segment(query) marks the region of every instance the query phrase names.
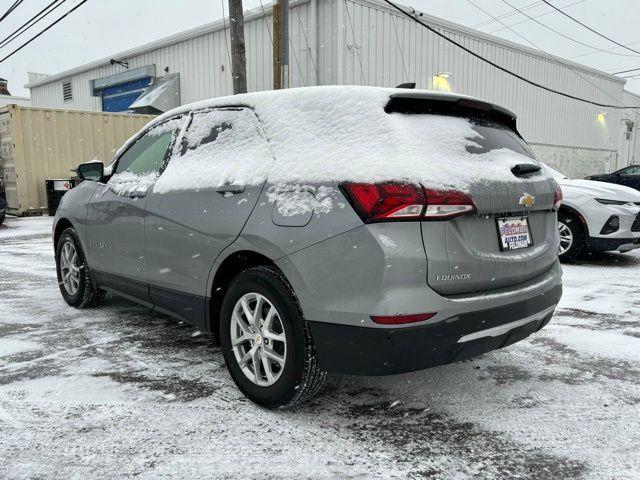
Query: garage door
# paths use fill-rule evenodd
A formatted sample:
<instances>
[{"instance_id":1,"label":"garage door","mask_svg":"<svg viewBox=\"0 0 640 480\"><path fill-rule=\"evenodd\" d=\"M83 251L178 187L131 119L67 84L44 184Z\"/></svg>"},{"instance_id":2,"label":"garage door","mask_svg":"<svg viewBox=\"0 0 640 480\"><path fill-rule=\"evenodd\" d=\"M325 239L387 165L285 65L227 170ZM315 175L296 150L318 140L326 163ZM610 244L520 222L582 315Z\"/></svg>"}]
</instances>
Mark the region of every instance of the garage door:
<instances>
[{"instance_id":1,"label":"garage door","mask_svg":"<svg viewBox=\"0 0 640 480\"><path fill-rule=\"evenodd\" d=\"M151 83L153 77L147 77L137 80L105 88L101 91L102 103L102 110L110 112L119 112L128 110L130 105L134 102Z\"/></svg>"}]
</instances>

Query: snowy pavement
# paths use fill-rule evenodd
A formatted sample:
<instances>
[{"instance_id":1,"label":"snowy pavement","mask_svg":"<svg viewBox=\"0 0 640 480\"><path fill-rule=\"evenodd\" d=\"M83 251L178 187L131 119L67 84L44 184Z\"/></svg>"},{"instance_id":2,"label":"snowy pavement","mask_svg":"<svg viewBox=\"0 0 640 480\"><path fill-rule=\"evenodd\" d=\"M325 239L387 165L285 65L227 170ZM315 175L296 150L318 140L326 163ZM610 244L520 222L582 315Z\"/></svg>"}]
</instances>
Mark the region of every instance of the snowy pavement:
<instances>
[{"instance_id":1,"label":"snowy pavement","mask_svg":"<svg viewBox=\"0 0 640 480\"><path fill-rule=\"evenodd\" d=\"M99 308L83 311L71 309L62 301L56 282L50 232L51 218L12 219L0 228L0 478L282 478L421 478L454 479L480 478L601 479L640 478L640 253L613 254L565 268L565 296L550 326L524 341L473 360L406 375L378 378L335 377L324 393L297 410L269 412L253 405L236 389L225 368L219 348L188 326L112 296Z\"/></svg>"}]
</instances>

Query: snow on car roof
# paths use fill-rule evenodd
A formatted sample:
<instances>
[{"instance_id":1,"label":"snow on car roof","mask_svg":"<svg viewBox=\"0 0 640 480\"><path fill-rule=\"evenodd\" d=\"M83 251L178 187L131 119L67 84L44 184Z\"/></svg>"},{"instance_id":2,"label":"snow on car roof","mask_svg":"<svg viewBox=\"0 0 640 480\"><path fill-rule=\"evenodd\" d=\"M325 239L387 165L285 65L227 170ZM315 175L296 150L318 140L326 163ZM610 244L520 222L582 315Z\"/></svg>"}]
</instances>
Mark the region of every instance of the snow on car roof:
<instances>
[{"instance_id":1,"label":"snow on car roof","mask_svg":"<svg viewBox=\"0 0 640 480\"><path fill-rule=\"evenodd\" d=\"M398 113L386 113L384 109L391 95L398 94L433 99L462 98L473 99L467 96L428 91L352 86L323 86L251 93L211 99L182 106L166 113L150 122L149 127L182 113L214 107L246 106L252 108L261 123L273 153L271 165L265 169L264 157L247 158L245 167L257 173L251 178L242 181L249 184L259 184L267 180L272 184L317 183L342 181L365 182L400 181L419 183L429 187L465 188L472 183L503 181L507 182L522 181L511 175L511 167L519 163L530 162L531 158L503 148L480 154L468 151L468 147L476 147L479 136L469 119L442 115L413 115ZM213 187L229 181L228 169L222 168L228 173L218 178L209 171L208 177ZM175 188L180 185L181 178L168 182ZM203 159L202 168L215 168ZM511 112L497 108L502 114ZM169 168L164 175L172 175ZM171 162L180 162L179 156Z\"/></svg>"}]
</instances>

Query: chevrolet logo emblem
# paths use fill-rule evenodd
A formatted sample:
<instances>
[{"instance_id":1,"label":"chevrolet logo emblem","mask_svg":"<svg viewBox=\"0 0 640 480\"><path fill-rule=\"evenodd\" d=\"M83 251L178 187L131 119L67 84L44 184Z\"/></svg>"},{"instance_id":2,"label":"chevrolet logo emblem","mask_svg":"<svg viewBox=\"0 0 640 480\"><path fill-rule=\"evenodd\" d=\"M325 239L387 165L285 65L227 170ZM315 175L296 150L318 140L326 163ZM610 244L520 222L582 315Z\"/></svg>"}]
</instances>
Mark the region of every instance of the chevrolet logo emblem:
<instances>
[{"instance_id":1,"label":"chevrolet logo emblem","mask_svg":"<svg viewBox=\"0 0 640 480\"><path fill-rule=\"evenodd\" d=\"M524 206L528 208L532 207L535 203L535 197L527 193L525 193L519 200L519 204Z\"/></svg>"}]
</instances>

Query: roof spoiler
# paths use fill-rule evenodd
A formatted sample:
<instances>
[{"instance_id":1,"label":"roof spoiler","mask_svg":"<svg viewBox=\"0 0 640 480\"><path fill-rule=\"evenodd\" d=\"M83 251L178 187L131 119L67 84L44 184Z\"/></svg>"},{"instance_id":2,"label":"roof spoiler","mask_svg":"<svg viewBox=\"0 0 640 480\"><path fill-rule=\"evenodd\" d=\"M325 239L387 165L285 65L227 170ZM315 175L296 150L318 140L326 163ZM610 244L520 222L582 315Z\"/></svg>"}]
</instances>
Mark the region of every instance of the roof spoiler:
<instances>
[{"instance_id":1,"label":"roof spoiler","mask_svg":"<svg viewBox=\"0 0 640 480\"><path fill-rule=\"evenodd\" d=\"M460 116L469 115L479 115L490 118L498 123L505 125L516 132L516 114L504 108L485 101L464 97L425 92L403 92L390 95L389 100L384 108L386 113L445 114Z\"/></svg>"}]
</instances>

